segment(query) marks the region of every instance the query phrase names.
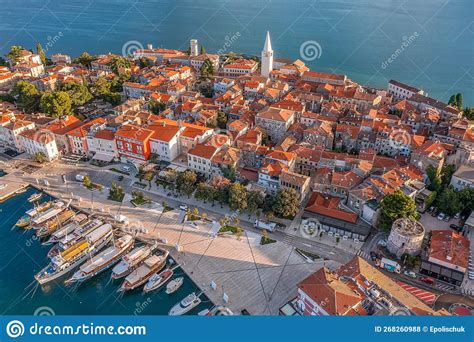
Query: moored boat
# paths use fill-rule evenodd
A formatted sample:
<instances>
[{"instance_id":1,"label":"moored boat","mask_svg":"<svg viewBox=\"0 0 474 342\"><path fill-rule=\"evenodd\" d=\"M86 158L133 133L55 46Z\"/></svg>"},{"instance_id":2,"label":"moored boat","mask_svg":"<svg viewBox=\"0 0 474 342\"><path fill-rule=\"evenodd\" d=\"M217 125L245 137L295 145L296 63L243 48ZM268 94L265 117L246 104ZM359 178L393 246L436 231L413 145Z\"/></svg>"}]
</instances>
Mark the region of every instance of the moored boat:
<instances>
[{"instance_id":1,"label":"moored boat","mask_svg":"<svg viewBox=\"0 0 474 342\"><path fill-rule=\"evenodd\" d=\"M127 276L118 291L132 290L144 284L154 273L158 272L163 269L166 264L166 259L168 255L168 252L165 252L165 254L160 256L156 255L152 255L145 260L141 266L140 266Z\"/></svg>"},{"instance_id":2,"label":"moored boat","mask_svg":"<svg viewBox=\"0 0 474 342\"><path fill-rule=\"evenodd\" d=\"M55 203L55 201L47 201L35 206L35 207L27 211L26 212L25 214L33 218L37 216L43 212L51 208Z\"/></svg>"},{"instance_id":3,"label":"moored boat","mask_svg":"<svg viewBox=\"0 0 474 342\"><path fill-rule=\"evenodd\" d=\"M174 272L172 269L168 268L163 271L159 273L154 274L148 281L145 285L144 288L144 292L147 293L157 289L164 285L173 276Z\"/></svg>"},{"instance_id":4,"label":"moored boat","mask_svg":"<svg viewBox=\"0 0 474 342\"><path fill-rule=\"evenodd\" d=\"M52 258L51 263L38 273L34 277L41 285L60 277L70 272L82 263L89 257L91 257L98 252L112 239L113 233L112 226L109 224L105 224L88 234L82 239L69 248Z\"/></svg>"},{"instance_id":5,"label":"moored boat","mask_svg":"<svg viewBox=\"0 0 474 342\"><path fill-rule=\"evenodd\" d=\"M66 234L61 238L60 236L57 244L48 251L48 257L52 258L73 245L79 241L85 235L89 233L103 225L103 221L98 219L94 219L83 226L76 229L71 233ZM55 232L51 237L55 240L57 239L54 235L59 232Z\"/></svg>"},{"instance_id":6,"label":"moored boat","mask_svg":"<svg viewBox=\"0 0 474 342\"><path fill-rule=\"evenodd\" d=\"M23 215L16 223L15 226L22 228L27 228L30 224L32 219L31 217L27 215Z\"/></svg>"},{"instance_id":7,"label":"moored boat","mask_svg":"<svg viewBox=\"0 0 474 342\"><path fill-rule=\"evenodd\" d=\"M166 291L164 291L168 294L171 294L177 291L182 285L184 281L184 277L178 277L169 282L166 287Z\"/></svg>"},{"instance_id":8,"label":"moored boat","mask_svg":"<svg viewBox=\"0 0 474 342\"><path fill-rule=\"evenodd\" d=\"M40 227L43 223L50 219L59 214L66 209L64 202L60 201L55 201L52 207L43 212L37 216L34 217L32 221L32 225L36 227Z\"/></svg>"},{"instance_id":9,"label":"moored boat","mask_svg":"<svg viewBox=\"0 0 474 342\"><path fill-rule=\"evenodd\" d=\"M67 282L81 282L91 278L96 275L106 270L119 260L122 255L126 253L129 249L133 247L134 240L131 235L125 235L114 241L113 246L109 247L81 265L80 267Z\"/></svg>"},{"instance_id":10,"label":"moored boat","mask_svg":"<svg viewBox=\"0 0 474 342\"><path fill-rule=\"evenodd\" d=\"M156 245L145 245L134 249L127 254L123 256L121 261L112 269L112 273L111 277L114 279L118 279L124 277L128 275L138 267L139 267L146 258L148 258L156 247Z\"/></svg>"},{"instance_id":11,"label":"moored boat","mask_svg":"<svg viewBox=\"0 0 474 342\"><path fill-rule=\"evenodd\" d=\"M199 298L201 294L201 293L197 294L197 295L193 292L187 296L182 300L171 308L168 315L173 316L182 315L188 312L201 303L201 299Z\"/></svg>"},{"instance_id":12,"label":"moored boat","mask_svg":"<svg viewBox=\"0 0 474 342\"><path fill-rule=\"evenodd\" d=\"M32 194L28 199L28 202L32 203L39 200L42 196L42 193L34 193L36 194Z\"/></svg>"},{"instance_id":13,"label":"moored boat","mask_svg":"<svg viewBox=\"0 0 474 342\"><path fill-rule=\"evenodd\" d=\"M62 224L67 222L73 218L76 214L73 210L69 209L66 209L58 215L48 220L44 223L42 225L37 231L36 234L39 237L44 237L49 235L56 231L61 225Z\"/></svg>"}]
</instances>

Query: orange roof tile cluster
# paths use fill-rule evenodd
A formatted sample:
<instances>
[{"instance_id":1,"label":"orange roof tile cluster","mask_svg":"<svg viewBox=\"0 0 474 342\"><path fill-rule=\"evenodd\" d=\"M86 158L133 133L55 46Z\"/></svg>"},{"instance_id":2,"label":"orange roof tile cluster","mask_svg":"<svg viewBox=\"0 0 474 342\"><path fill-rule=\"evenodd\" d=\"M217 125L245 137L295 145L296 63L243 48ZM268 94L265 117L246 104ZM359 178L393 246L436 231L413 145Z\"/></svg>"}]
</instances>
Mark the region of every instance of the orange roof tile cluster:
<instances>
[{"instance_id":1,"label":"orange roof tile cluster","mask_svg":"<svg viewBox=\"0 0 474 342\"><path fill-rule=\"evenodd\" d=\"M470 244L469 239L458 233L452 230L433 230L431 233L431 237L428 255L430 261L439 262L445 264L450 264L455 266L455 268L460 268L465 270L468 268L470 251Z\"/></svg>"},{"instance_id":2,"label":"orange roof tile cluster","mask_svg":"<svg viewBox=\"0 0 474 342\"><path fill-rule=\"evenodd\" d=\"M330 196L317 192L313 192L304 210L321 215L353 223L357 223L358 215L355 213L349 212L339 209L339 204L341 200L339 197L334 197Z\"/></svg>"}]
</instances>

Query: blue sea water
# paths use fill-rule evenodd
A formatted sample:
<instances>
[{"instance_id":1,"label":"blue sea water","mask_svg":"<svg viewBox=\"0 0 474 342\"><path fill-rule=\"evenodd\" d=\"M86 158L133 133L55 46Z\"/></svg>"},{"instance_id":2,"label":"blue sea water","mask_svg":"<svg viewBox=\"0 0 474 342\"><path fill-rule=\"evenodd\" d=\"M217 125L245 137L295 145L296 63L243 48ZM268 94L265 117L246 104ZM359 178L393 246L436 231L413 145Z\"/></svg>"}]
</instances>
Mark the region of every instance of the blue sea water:
<instances>
[{"instance_id":1,"label":"blue sea water","mask_svg":"<svg viewBox=\"0 0 474 342\"><path fill-rule=\"evenodd\" d=\"M190 38L197 38L210 53L221 49L259 55L263 45L266 30L270 30L276 57L300 58L300 48L305 41L316 41L320 48L320 57L306 63L315 70L344 73L359 83L382 88L393 78L423 88L433 97L447 101L452 93L463 92L465 105L474 105L474 43L474 24L472 20L474 5L472 0L234 0L61 0L2 0L0 14L0 54L6 54L12 44L19 44L32 49L38 41L48 50L47 54L62 52L76 56L85 50L94 53L112 52L119 53L127 42L136 41L145 47L148 42L158 46L180 49L186 49ZM397 56L387 63L392 55ZM231 47L225 46L231 40ZM416 33L416 39L410 38Z\"/></svg>"},{"instance_id":2,"label":"blue sea water","mask_svg":"<svg viewBox=\"0 0 474 342\"><path fill-rule=\"evenodd\" d=\"M139 289L127 292L122 296L118 296L117 290L121 282L110 282L110 269L78 286L64 286L62 278L55 282L35 288L34 275L48 263L47 253L51 246L42 246L39 240L35 238L34 231L19 228L11 229L19 218L33 206L26 199L37 191L30 187L27 192L15 196L0 204L0 287L2 291L0 297L0 315L33 315L37 309L42 314L53 313L60 315L166 315L171 307L191 292L199 290L190 278L179 268L175 270L175 276L185 276L185 282L178 291L171 295L165 294L165 288L146 294ZM207 297L203 295L201 304L188 313L195 314L204 309L212 306ZM42 201L50 200L47 196L43 196Z\"/></svg>"}]
</instances>

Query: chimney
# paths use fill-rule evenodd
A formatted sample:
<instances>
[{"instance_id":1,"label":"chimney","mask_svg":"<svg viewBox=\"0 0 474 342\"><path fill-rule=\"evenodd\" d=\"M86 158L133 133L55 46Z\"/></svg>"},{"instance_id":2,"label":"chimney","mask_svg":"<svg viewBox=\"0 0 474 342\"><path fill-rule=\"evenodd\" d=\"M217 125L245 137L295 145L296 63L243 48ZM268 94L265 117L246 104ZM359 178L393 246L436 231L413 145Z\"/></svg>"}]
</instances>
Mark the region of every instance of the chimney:
<instances>
[{"instance_id":1,"label":"chimney","mask_svg":"<svg viewBox=\"0 0 474 342\"><path fill-rule=\"evenodd\" d=\"M147 44L147 48L150 50L153 49L153 45L151 44Z\"/></svg>"}]
</instances>

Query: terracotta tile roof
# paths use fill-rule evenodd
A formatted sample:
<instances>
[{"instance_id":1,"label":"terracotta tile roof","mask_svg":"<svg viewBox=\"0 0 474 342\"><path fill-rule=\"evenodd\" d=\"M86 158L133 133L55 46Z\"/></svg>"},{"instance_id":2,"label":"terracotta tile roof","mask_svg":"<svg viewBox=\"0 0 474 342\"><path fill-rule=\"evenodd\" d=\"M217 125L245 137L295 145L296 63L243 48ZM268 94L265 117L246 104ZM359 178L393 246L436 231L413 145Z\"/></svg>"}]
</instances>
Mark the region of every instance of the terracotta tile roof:
<instances>
[{"instance_id":1,"label":"terracotta tile roof","mask_svg":"<svg viewBox=\"0 0 474 342\"><path fill-rule=\"evenodd\" d=\"M314 192L311 196L305 209L307 211L318 214L324 216L330 217L352 223L356 223L359 216L355 213L344 211L338 208L341 199L337 197L328 196L318 192Z\"/></svg>"},{"instance_id":2,"label":"terracotta tile roof","mask_svg":"<svg viewBox=\"0 0 474 342\"><path fill-rule=\"evenodd\" d=\"M116 132L115 137L118 138L122 138L135 140L143 142L146 142L154 133L153 131L145 128L140 127L133 125L124 125Z\"/></svg>"},{"instance_id":3,"label":"terracotta tile roof","mask_svg":"<svg viewBox=\"0 0 474 342\"><path fill-rule=\"evenodd\" d=\"M352 308L357 306L364 298L358 293L354 291L347 285L345 283L338 279L337 275L324 268L322 268L302 281L298 286L302 291L306 294L324 310L331 315L354 315Z\"/></svg>"},{"instance_id":4,"label":"terracotta tile roof","mask_svg":"<svg viewBox=\"0 0 474 342\"><path fill-rule=\"evenodd\" d=\"M197 144L195 148L193 148L188 151L188 155L192 155L203 158L209 160L213 157L217 150L217 147L216 147L209 145L201 144Z\"/></svg>"},{"instance_id":5,"label":"terracotta tile roof","mask_svg":"<svg viewBox=\"0 0 474 342\"><path fill-rule=\"evenodd\" d=\"M456 269L460 268L466 270L469 264L470 247L470 243L468 239L462 235L452 230L433 230L431 233L431 238L428 256L430 261L437 262L444 264L450 264L454 265Z\"/></svg>"},{"instance_id":6,"label":"terracotta tile roof","mask_svg":"<svg viewBox=\"0 0 474 342\"><path fill-rule=\"evenodd\" d=\"M115 134L113 131L106 129L96 132L94 137L99 139L108 140L114 140L115 136Z\"/></svg>"},{"instance_id":7,"label":"terracotta tile roof","mask_svg":"<svg viewBox=\"0 0 474 342\"><path fill-rule=\"evenodd\" d=\"M294 114L294 112L289 110L283 109L274 108L270 107L270 108L258 113L256 117L266 119L277 121L287 122Z\"/></svg>"}]
</instances>

